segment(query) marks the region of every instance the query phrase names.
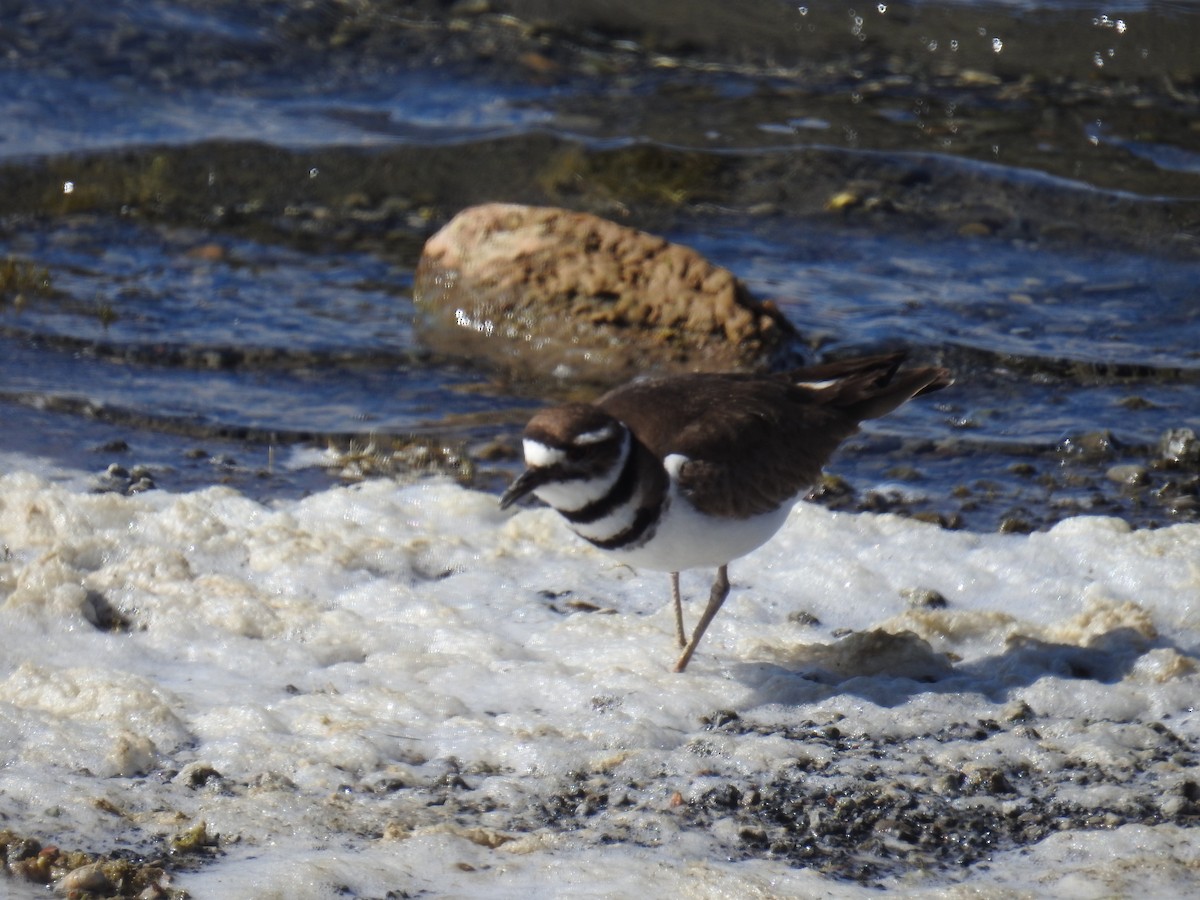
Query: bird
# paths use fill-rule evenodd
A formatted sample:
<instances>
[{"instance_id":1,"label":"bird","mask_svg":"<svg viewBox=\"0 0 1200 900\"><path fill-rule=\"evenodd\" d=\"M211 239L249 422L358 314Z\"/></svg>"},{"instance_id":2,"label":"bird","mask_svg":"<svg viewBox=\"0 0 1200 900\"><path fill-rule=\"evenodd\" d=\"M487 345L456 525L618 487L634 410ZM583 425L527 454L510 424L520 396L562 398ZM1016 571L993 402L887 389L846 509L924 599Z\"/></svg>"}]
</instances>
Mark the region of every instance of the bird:
<instances>
[{"instance_id":1,"label":"bird","mask_svg":"<svg viewBox=\"0 0 1200 900\"><path fill-rule=\"evenodd\" d=\"M795 502L812 488L833 451L866 420L884 416L912 398L947 387L953 381L947 369L936 366L901 368L907 355L902 351L841 360L777 373L689 373L636 379L589 402L570 402L534 413L521 435L525 468L498 499L503 510L530 494L557 511L579 537L630 566L669 573L679 655L672 669L683 673L730 591L728 564L766 543L782 526ZM689 638L685 630L679 579L681 570L716 567L709 598Z\"/></svg>"}]
</instances>

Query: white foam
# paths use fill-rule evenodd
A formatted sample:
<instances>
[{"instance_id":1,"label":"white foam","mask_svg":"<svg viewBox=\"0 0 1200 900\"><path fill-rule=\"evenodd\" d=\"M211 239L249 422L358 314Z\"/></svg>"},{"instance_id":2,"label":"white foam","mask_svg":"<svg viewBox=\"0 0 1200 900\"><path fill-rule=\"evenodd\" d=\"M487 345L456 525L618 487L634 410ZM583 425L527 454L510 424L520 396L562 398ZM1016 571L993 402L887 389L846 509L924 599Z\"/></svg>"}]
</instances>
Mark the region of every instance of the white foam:
<instances>
[{"instance_id":1,"label":"white foam","mask_svg":"<svg viewBox=\"0 0 1200 900\"><path fill-rule=\"evenodd\" d=\"M942 771L1011 752L1039 771L1081 764L1132 772L1147 764L1125 727L1164 720L1185 740L1200 739L1191 651L1200 641L1200 525L1134 532L1113 519L1077 519L1029 536L955 533L889 516L836 514L801 503L772 542L730 566L733 592L685 675L672 674L674 631L665 578L620 566L572 536L549 509L502 515L494 497L437 482L403 487L379 480L264 506L222 487L176 496L156 490L126 498L19 472L0 478L0 747L4 826L66 847L97 851L151 842L202 819L223 836L225 854L178 879L194 896L285 897L380 896L393 889L468 897L567 894L634 896L648 885L675 896L878 896L876 892L765 856L729 863L736 825L693 829L679 811L718 776L766 782L795 766L799 744L774 732L713 732L700 719L722 709L773 727L844 716L843 731L905 742L1026 703L1040 715L1037 738L1005 732L980 745L927 743L922 752ZM1079 898L1140 891L1178 896L1196 890L1197 843L1175 827L1069 832L955 875L909 876L897 885L910 895L948 897L1019 891ZM609 776L633 798L575 829L554 830L536 815L554 791ZM914 632L932 648L928 657L868 660L844 651L838 630ZM945 610L909 610L900 590L931 587L949 599ZM1087 650L1114 669L1094 678L1068 672L1064 664ZM92 625L98 598L128 619L129 629L101 632ZM950 666L940 654L954 655L951 674L929 689L911 672L924 663ZM196 788L182 775L200 765L215 768L222 780ZM706 594L709 573L684 573L685 594ZM840 763L828 747L805 745L814 767ZM513 827L513 811L530 811L527 830ZM818 627L788 617L800 609L820 619ZM840 672L839 680L800 677L815 670Z\"/></svg>"}]
</instances>

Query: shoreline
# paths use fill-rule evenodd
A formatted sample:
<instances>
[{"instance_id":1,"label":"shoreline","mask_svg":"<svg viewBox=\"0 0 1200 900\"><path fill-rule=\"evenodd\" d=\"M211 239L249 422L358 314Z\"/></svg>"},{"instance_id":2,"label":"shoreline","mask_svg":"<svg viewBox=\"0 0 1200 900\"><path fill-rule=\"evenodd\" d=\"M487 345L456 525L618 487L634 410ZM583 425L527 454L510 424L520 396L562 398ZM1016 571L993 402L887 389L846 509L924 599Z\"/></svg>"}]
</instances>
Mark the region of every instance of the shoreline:
<instances>
[{"instance_id":1,"label":"shoreline","mask_svg":"<svg viewBox=\"0 0 1200 900\"><path fill-rule=\"evenodd\" d=\"M1200 718L1188 712L1196 668L1186 616L1188 570L1200 524L1140 532L1111 519L1078 518L1031 536L953 533L893 516L797 509L777 539L730 569L741 595L714 625L714 640L685 676L669 674L670 616L662 579L611 568L566 541L549 510L499 515L492 497L450 485L366 483L263 506L220 487L183 495L98 496L11 474L1 479L7 551L0 573L10 644L0 694L18 735L9 769L10 827L70 846L100 849L111 840L153 860L155 843L203 819L219 849L200 866L173 873L182 891L292 884L298 896L324 897L324 889L304 888L329 852L353 896L383 895L382 884L478 886L489 872L528 886L558 884L564 864L589 866L595 846L649 872L664 852L720 881L782 877L854 896L859 884L938 892L990 881L990 872L1044 886L1049 875L1028 861L1076 844L1137 834L1158 852L1200 815L1187 773L1200 754ZM1188 854L1154 877L1190 884ZM122 812L82 811L77 798L99 795ZM837 567L811 569L802 562L831 553ZM758 861L741 877L724 860ZM61 810L57 825L38 809L49 802ZM97 712L77 706L81 690Z\"/></svg>"}]
</instances>

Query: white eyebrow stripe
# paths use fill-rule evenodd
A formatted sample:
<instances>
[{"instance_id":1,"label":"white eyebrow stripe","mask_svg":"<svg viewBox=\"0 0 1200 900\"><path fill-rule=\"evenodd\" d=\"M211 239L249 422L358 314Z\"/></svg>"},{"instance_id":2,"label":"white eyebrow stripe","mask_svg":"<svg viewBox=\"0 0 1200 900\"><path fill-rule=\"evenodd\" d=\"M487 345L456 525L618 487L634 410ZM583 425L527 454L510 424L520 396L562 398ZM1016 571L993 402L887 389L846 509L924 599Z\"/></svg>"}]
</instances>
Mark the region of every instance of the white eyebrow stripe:
<instances>
[{"instance_id":1,"label":"white eyebrow stripe","mask_svg":"<svg viewBox=\"0 0 1200 900\"><path fill-rule=\"evenodd\" d=\"M614 433L614 427L610 424L602 427L596 430L579 434L571 442L576 445L588 445L602 442L612 437Z\"/></svg>"},{"instance_id":2,"label":"white eyebrow stripe","mask_svg":"<svg viewBox=\"0 0 1200 900\"><path fill-rule=\"evenodd\" d=\"M531 467L543 467L550 466L563 461L566 455L563 450L549 447L538 441L531 439L523 439L523 450L526 464Z\"/></svg>"},{"instance_id":3,"label":"white eyebrow stripe","mask_svg":"<svg viewBox=\"0 0 1200 900\"><path fill-rule=\"evenodd\" d=\"M838 379L830 379L825 381L803 382L794 382L795 386L815 390L819 390L827 388L837 384Z\"/></svg>"}]
</instances>

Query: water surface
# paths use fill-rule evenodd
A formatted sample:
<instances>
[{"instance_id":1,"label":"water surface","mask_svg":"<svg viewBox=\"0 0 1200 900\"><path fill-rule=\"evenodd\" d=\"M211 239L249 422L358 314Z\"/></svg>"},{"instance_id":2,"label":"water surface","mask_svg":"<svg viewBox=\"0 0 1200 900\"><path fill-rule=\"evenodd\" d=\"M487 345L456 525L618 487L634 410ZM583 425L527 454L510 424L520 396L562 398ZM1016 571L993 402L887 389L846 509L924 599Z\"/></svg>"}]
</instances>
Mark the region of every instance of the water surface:
<instances>
[{"instance_id":1,"label":"water surface","mask_svg":"<svg viewBox=\"0 0 1200 900\"><path fill-rule=\"evenodd\" d=\"M473 475L482 486L502 484L521 420L544 397L569 385L505 383L466 360L437 359L411 333L410 277L422 240L465 204L497 199L568 205L658 231L713 257L784 308L817 353L846 353L899 345L954 366L959 384L935 405L917 404L880 423L833 467L867 493L918 456L922 493L943 520L985 529L1016 517L1039 527L1075 509L1111 509L1142 523L1165 523L1194 515L1195 480L1155 461L1167 429L1196 426L1194 290L1200 196L1195 128L1197 12L1192 6L1147 5L1115 18L1070 5L880 4L862 11L748 4L734 14L719 4L577 5L566 11L535 2L389 15L382 7L244 7L206 3L121 4L102 15L86 4L13 5L0 80L7 88L0 254L50 278L44 292L9 287L0 298L0 398L19 428L6 429L7 447L39 453L38 431L58 435L41 449L60 462L100 470L113 462L158 467L160 487L183 490L212 474L186 462L203 443L260 458L279 445L420 438L489 456ZM250 491L304 490L322 482L273 472L241 483ZM971 489L963 461L1003 489L963 505L945 498ZM1104 474L1121 462L1144 468L1144 490L1130 493ZM1087 459L1061 451L1082 441L1105 448ZM1047 507L1045 485L1077 502Z\"/></svg>"}]
</instances>

